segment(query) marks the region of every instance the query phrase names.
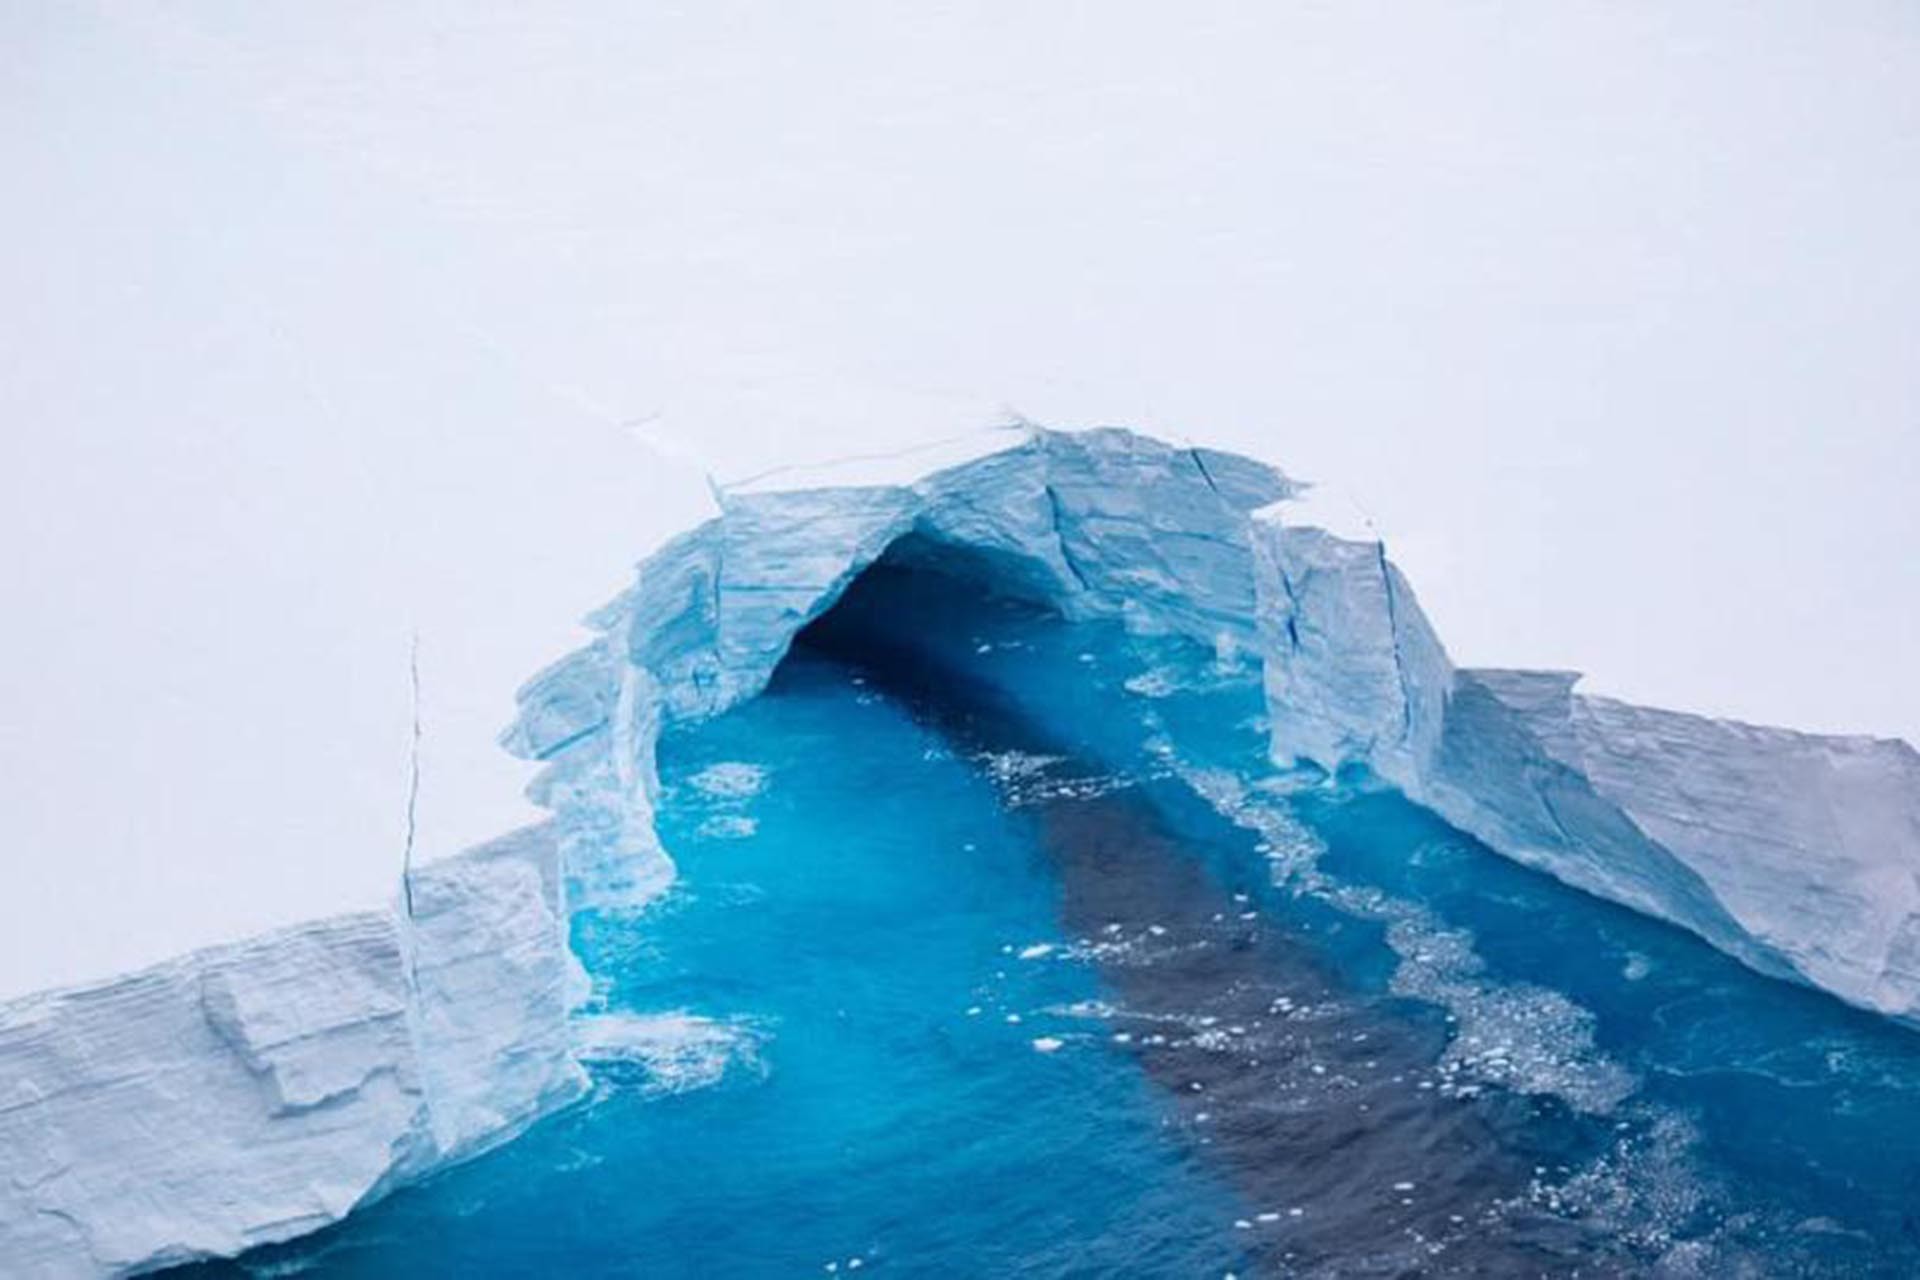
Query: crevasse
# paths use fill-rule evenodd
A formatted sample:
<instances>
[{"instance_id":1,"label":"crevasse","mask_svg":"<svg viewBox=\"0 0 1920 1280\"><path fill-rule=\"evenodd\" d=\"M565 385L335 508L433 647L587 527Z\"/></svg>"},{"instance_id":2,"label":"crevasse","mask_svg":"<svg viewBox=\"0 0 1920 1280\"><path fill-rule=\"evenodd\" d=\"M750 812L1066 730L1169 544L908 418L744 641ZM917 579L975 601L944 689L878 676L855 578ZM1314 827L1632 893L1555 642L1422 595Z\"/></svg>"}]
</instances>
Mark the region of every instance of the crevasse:
<instances>
[{"instance_id":1,"label":"crevasse","mask_svg":"<svg viewBox=\"0 0 1920 1280\"><path fill-rule=\"evenodd\" d=\"M643 904L672 882L673 865L656 832L655 744L666 725L713 715L761 691L794 638L875 561L966 552L990 562L997 581L1075 618L1118 617L1137 630L1185 635L1261 662L1276 765L1381 779L1506 855L1586 890L1686 928L1748 964L1909 1023L1920 1023L1920 756L1901 741L1807 735L1643 708L1577 693L1571 673L1455 669L1383 545L1340 537L1289 515L1303 488L1253 460L1109 431L1032 433L1018 446L899 485L728 492L721 513L642 563L634 585L592 619L599 638L529 681L505 746L547 764L533 788L550 821L418 872L412 911L364 912L193 954L134 976L0 1005L0 1257L24 1276L96 1276L230 1253L318 1228L393 1186L502 1142L582 1090L569 1012L582 992L565 925L580 904Z\"/></svg>"}]
</instances>

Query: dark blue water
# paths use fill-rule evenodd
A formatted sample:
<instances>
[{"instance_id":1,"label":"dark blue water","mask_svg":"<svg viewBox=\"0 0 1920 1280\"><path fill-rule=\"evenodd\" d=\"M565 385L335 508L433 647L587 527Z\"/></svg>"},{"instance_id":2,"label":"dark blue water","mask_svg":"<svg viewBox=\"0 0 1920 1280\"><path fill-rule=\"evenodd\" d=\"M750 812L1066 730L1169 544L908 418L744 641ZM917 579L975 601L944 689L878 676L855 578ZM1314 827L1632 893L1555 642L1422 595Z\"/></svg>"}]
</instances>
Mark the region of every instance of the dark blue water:
<instances>
[{"instance_id":1,"label":"dark blue water","mask_svg":"<svg viewBox=\"0 0 1920 1280\"><path fill-rule=\"evenodd\" d=\"M662 742L663 835L681 867L676 888L641 914L581 916L575 941L597 984L582 1029L597 1080L593 1097L507 1148L395 1195L317 1237L248 1256L245 1271L350 1276L776 1276L881 1271L930 1276L1513 1275L1920 1275L1920 1037L1745 971L1698 942L1522 870L1364 779L1308 787L1265 766L1258 675L1183 642L1142 640L1107 624L1073 624L936 574L880 570L809 635L764 697Z\"/></svg>"}]
</instances>

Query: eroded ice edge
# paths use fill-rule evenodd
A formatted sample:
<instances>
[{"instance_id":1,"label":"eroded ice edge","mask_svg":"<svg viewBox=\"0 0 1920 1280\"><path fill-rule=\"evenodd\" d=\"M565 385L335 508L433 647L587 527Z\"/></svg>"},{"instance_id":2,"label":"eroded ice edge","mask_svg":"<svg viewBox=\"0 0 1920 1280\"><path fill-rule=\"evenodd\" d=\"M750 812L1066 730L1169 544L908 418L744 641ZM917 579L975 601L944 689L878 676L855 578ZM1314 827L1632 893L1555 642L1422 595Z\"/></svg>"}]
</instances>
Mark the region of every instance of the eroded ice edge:
<instances>
[{"instance_id":1,"label":"eroded ice edge","mask_svg":"<svg viewBox=\"0 0 1920 1280\"><path fill-rule=\"evenodd\" d=\"M1050 433L907 484L728 493L723 515L679 537L641 566L634 586L593 618L599 638L528 682L506 746L547 765L532 789L549 821L416 872L407 905L337 917L186 956L134 975L0 1005L0 1254L10 1275L92 1277L229 1254L315 1230L396 1186L495 1146L592 1087L583 1063L635 1065L657 1089L693 1087L751 1058L759 1030L667 1011L646 1019L603 1012L568 944L568 921L579 908L639 907L659 897L675 876L653 822L662 798L653 749L665 726L712 716L761 691L795 635L888 548L960 545L991 558L997 576L1073 619L1118 618L1139 633L1190 637L1261 671L1275 770L1378 778L1518 862L1692 932L1747 964L1907 1023L1920 1023L1920 755L1898 740L1807 735L1655 710L1576 693L1571 673L1455 669L1380 543L1343 537L1292 516L1304 491L1265 464L1116 431ZM1401 990L1473 1017L1545 1029L1489 1060L1469 1022L1448 1054L1453 1076L1552 1092L1604 1111L1632 1085L1584 1043L1583 1013L1547 992L1479 990L1471 943L1389 897L1340 903L1382 922L1405 959ZM1263 837L1286 873L1318 890L1312 846L1267 780L1180 765L1194 790ZM751 795L761 780L745 763L692 780L716 807L707 836L749 836L752 819L724 802Z\"/></svg>"}]
</instances>

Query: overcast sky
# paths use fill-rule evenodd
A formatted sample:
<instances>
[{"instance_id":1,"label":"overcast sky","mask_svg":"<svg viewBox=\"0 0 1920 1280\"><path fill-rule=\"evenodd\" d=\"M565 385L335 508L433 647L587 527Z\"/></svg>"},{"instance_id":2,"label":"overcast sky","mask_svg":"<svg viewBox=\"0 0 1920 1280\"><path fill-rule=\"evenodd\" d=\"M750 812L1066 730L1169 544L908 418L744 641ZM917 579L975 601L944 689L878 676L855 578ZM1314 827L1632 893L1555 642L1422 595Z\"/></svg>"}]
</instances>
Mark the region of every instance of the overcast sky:
<instances>
[{"instance_id":1,"label":"overcast sky","mask_svg":"<svg viewBox=\"0 0 1920 1280\"><path fill-rule=\"evenodd\" d=\"M703 468L721 476L969 431L1013 411L1057 426L1120 423L1251 452L1337 487L1374 517L1458 661L1582 668L1594 690L1764 722L1920 737L1920 92L1920 11L1905 3L652 5L205 3L7 5L0 12L0 236L0 472L5 598L0 994L98 974L247 931L384 898L397 862L406 777L406 637L420 630L428 705L427 851L443 854L525 817L518 769L491 746L518 682L579 639L575 618L616 591L648 545L706 510Z\"/></svg>"}]
</instances>

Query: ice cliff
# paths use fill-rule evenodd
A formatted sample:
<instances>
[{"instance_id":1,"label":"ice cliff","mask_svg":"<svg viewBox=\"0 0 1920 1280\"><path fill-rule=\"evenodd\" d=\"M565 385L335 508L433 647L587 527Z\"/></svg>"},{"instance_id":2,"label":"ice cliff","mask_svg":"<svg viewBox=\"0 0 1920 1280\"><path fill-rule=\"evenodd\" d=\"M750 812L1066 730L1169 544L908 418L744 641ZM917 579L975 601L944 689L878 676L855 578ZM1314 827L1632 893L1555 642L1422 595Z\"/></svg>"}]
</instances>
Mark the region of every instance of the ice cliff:
<instances>
[{"instance_id":1,"label":"ice cliff","mask_svg":"<svg viewBox=\"0 0 1920 1280\"><path fill-rule=\"evenodd\" d=\"M648 892L672 874L652 835L651 743L667 721L713 713L762 688L797 629L829 607L852 577L878 557L984 556L1001 587L1046 599L1071 616L1110 616L1258 656L1264 669L1276 762L1374 773L1505 854L1591 892L1683 926L1763 972L1804 981L1864 1007L1920 1025L1920 755L1900 740L1808 735L1655 710L1576 693L1571 673L1455 669L1381 542L1341 537L1289 514L1300 490L1277 471L1243 458L1111 432L1040 434L1022 446L903 485L733 494L723 516L687 534L643 566L636 587L600 617L605 639L529 684L511 747L552 762L544 796L560 816L569 868L582 892Z\"/></svg>"},{"instance_id":2,"label":"ice cliff","mask_svg":"<svg viewBox=\"0 0 1920 1280\"><path fill-rule=\"evenodd\" d=\"M1454 669L1403 579L1377 543L1358 543L1287 523L1285 505L1254 517L1250 531L1260 568L1262 651L1275 759L1329 769L1365 766L1496 850L1582 889L1684 927L1762 972L1805 982L1859 1006L1920 1026L1920 753L1901 740L1805 734L1646 708L1575 692L1574 672Z\"/></svg>"},{"instance_id":3,"label":"ice cliff","mask_svg":"<svg viewBox=\"0 0 1920 1280\"><path fill-rule=\"evenodd\" d=\"M10 1277L79 1277L129 1273L202 1257L228 1255L325 1226L388 1188L496 1144L583 1092L586 1076L573 1057L566 1016L577 987L550 837L535 829L423 869L413 877L413 908L344 915L187 956L113 981L38 995L0 1007L0 1273Z\"/></svg>"},{"instance_id":4,"label":"ice cliff","mask_svg":"<svg viewBox=\"0 0 1920 1280\"><path fill-rule=\"evenodd\" d=\"M1140 630L1183 634L1263 666L1275 763L1311 774L1378 776L1507 855L1587 890L1687 928L1750 965L1920 1026L1920 756L1901 741L1805 735L1641 708L1576 693L1572 674L1456 669L1379 542L1341 537L1291 514L1302 489L1260 462L1114 431L1031 434L1013 447L901 484L726 492L720 514L649 557L631 588L592 619L599 638L529 681L505 745L544 764L534 795L553 815L544 827L422 870L410 909L351 916L196 954L140 975L0 1006L0 1257L10 1275L90 1277L238 1250L321 1226L391 1186L504 1139L581 1090L568 1015L578 973L565 941L571 905L645 902L672 881L672 862L655 835L655 742L670 723L715 714L763 689L794 635L877 558L955 566L1080 617L1115 617Z\"/></svg>"}]
</instances>

